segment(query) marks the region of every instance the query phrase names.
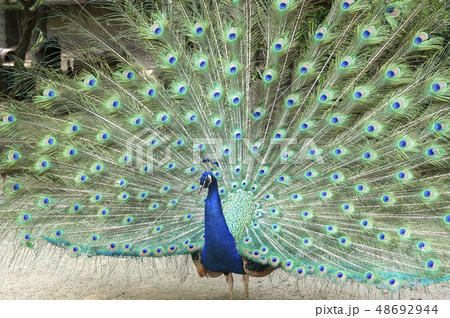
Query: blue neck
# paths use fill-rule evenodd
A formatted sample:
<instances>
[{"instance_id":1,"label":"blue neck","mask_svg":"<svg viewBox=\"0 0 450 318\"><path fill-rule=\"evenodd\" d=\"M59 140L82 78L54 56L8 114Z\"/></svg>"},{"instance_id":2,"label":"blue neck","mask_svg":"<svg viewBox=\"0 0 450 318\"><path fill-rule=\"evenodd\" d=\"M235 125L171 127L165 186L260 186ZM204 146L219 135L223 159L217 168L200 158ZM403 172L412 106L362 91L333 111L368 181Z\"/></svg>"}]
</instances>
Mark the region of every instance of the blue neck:
<instances>
[{"instance_id":1,"label":"blue neck","mask_svg":"<svg viewBox=\"0 0 450 318\"><path fill-rule=\"evenodd\" d=\"M220 196L218 190L217 182L214 178L213 181L208 188L208 195L205 201L205 243L201 255L201 263L209 270L217 272L231 272L241 274L245 274L242 260L237 251L234 239L229 230L224 217L222 209Z\"/></svg>"}]
</instances>

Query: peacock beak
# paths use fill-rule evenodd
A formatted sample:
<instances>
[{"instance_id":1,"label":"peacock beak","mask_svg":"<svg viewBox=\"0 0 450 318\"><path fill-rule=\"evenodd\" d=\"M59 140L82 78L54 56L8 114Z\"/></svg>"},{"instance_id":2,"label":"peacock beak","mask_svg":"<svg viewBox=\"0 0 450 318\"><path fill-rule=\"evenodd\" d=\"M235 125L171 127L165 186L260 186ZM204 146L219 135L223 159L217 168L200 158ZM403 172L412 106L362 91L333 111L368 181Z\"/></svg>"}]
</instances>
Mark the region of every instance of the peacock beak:
<instances>
[{"instance_id":1,"label":"peacock beak","mask_svg":"<svg viewBox=\"0 0 450 318\"><path fill-rule=\"evenodd\" d=\"M204 188L203 185L200 185L198 193L199 196Z\"/></svg>"}]
</instances>

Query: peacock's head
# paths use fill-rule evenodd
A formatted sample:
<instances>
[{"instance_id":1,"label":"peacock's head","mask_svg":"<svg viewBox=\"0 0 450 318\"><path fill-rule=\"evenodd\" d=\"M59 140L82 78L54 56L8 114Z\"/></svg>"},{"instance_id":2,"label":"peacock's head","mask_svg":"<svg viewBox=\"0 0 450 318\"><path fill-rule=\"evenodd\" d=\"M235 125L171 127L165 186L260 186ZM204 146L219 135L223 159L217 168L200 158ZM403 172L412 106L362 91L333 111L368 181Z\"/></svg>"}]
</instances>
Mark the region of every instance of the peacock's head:
<instances>
[{"instance_id":1,"label":"peacock's head","mask_svg":"<svg viewBox=\"0 0 450 318\"><path fill-rule=\"evenodd\" d=\"M207 188L212 184L216 182L216 180L212 172L206 171L201 175L200 182L199 195L203 189L206 188Z\"/></svg>"}]
</instances>

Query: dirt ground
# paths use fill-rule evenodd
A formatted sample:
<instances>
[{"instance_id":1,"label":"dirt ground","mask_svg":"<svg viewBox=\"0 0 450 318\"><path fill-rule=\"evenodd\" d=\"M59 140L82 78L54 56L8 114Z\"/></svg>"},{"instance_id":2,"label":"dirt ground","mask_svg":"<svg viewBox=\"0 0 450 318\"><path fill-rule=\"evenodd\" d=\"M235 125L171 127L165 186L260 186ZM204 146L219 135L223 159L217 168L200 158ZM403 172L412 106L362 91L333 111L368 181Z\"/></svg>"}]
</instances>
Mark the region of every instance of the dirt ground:
<instances>
[{"instance_id":1,"label":"dirt ground","mask_svg":"<svg viewBox=\"0 0 450 318\"><path fill-rule=\"evenodd\" d=\"M85 258L74 258L58 252L55 247L55 253L44 255L39 258L29 255L16 255L13 262L0 258L0 299L98 299L103 300L118 299L228 299L228 288L224 276L215 279L199 278L190 259L183 256L141 261L132 259L119 259L103 257ZM393 292L378 289L375 285L370 288L350 282L339 284L312 275L300 280L279 270L264 278L250 278L250 299L404 299L408 300L427 299L450 299L450 283L443 283L427 287L407 288ZM240 275L234 275L234 299L244 299L243 286Z\"/></svg>"}]
</instances>

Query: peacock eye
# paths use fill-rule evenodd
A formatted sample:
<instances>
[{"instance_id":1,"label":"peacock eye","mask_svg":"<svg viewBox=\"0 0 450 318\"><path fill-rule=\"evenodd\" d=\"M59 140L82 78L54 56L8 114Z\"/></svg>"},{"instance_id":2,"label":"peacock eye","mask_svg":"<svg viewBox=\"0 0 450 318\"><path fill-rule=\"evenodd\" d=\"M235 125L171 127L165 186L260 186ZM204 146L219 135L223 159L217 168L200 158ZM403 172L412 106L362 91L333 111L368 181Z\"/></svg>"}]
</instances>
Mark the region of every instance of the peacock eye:
<instances>
[{"instance_id":1,"label":"peacock eye","mask_svg":"<svg viewBox=\"0 0 450 318\"><path fill-rule=\"evenodd\" d=\"M206 188L210 185L212 181L212 177L211 175L207 175L207 176L203 182L203 187Z\"/></svg>"}]
</instances>

